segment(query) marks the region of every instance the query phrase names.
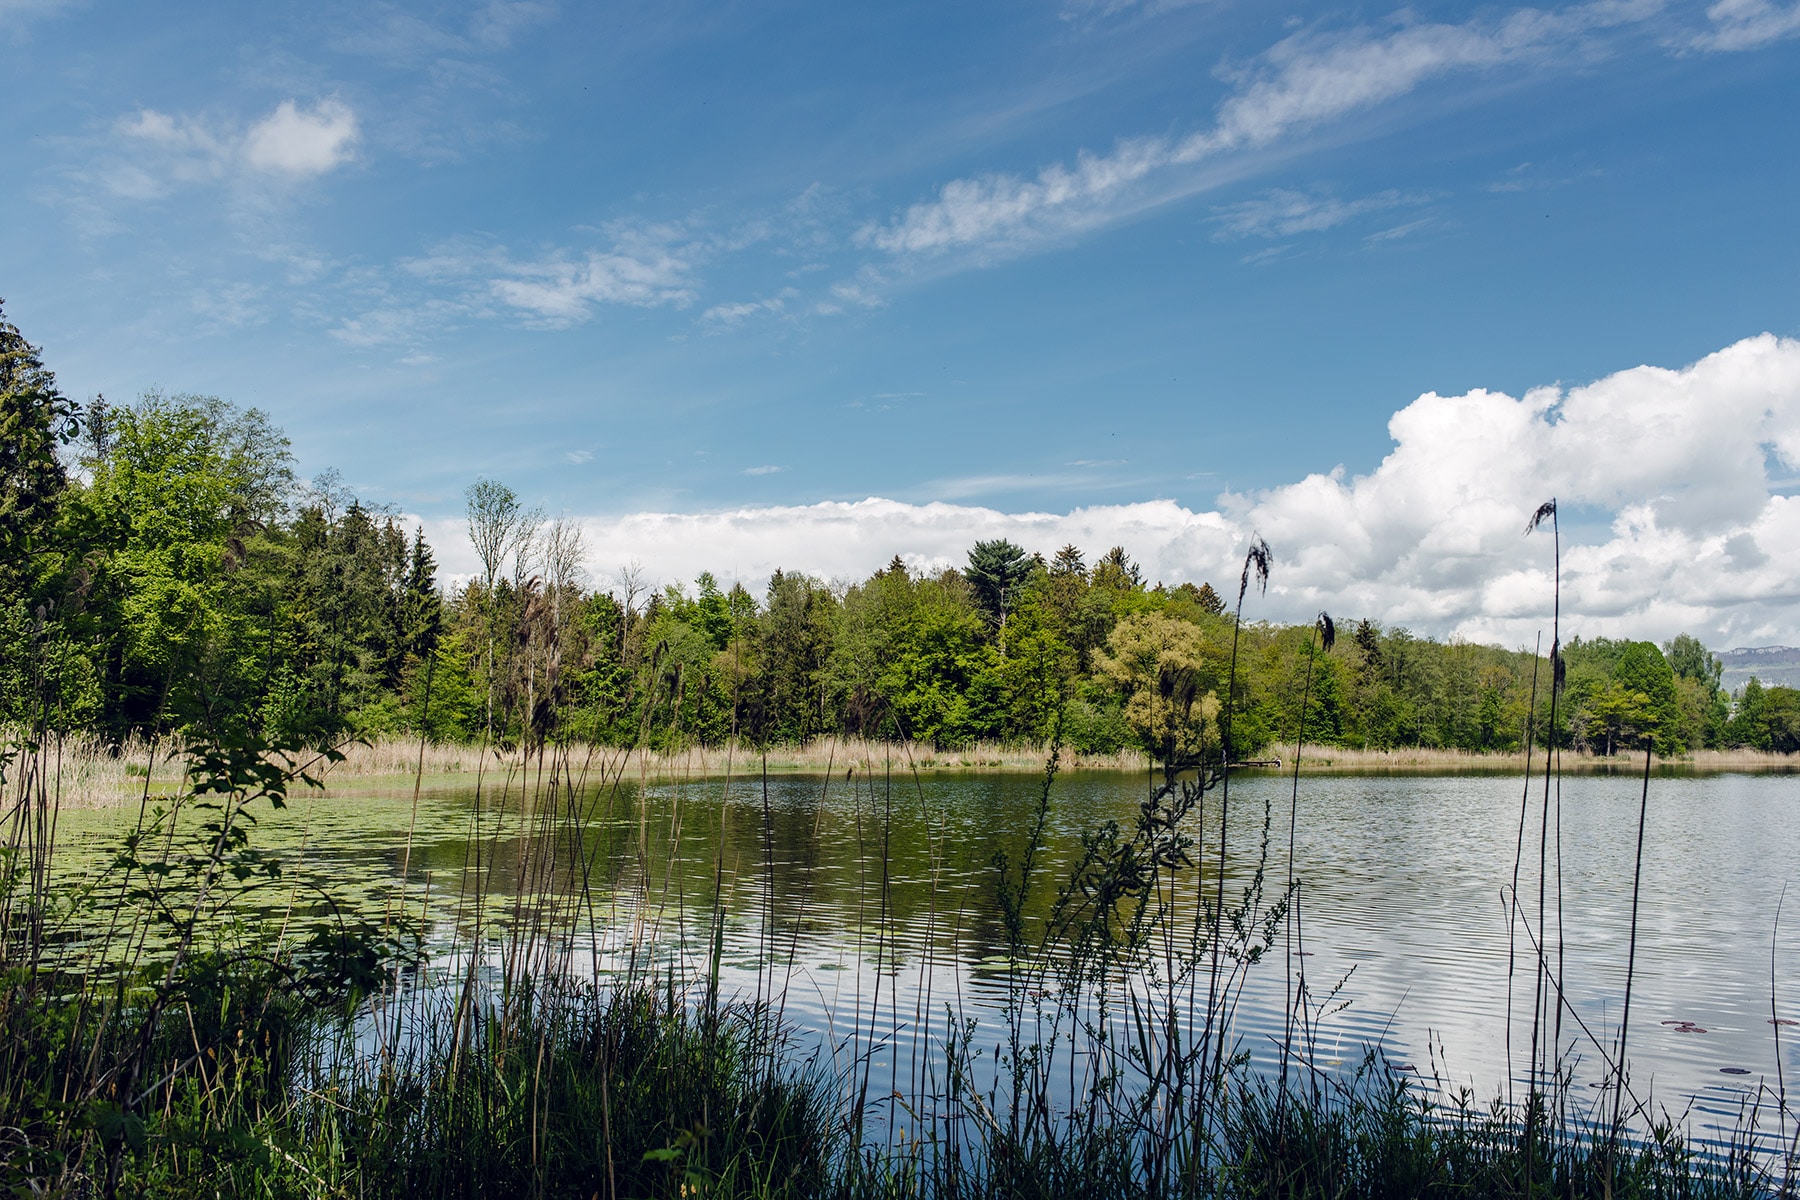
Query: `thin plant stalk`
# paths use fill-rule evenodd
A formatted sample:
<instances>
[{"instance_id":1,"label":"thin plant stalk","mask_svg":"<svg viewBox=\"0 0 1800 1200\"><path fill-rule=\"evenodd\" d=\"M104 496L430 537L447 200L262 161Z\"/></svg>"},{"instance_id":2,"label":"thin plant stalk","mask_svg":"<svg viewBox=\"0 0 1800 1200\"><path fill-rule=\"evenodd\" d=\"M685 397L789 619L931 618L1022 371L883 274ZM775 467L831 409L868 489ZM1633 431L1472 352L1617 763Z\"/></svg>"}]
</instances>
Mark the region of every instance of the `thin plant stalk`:
<instances>
[{"instance_id":1,"label":"thin plant stalk","mask_svg":"<svg viewBox=\"0 0 1800 1200\"><path fill-rule=\"evenodd\" d=\"M1226 1033L1223 1027L1215 1030L1224 912L1224 895L1228 841L1229 793L1232 718L1236 705L1236 682L1244 600L1254 572L1261 590L1266 590L1272 556L1266 541L1254 536L1245 556L1234 617L1232 649L1221 733L1221 753L1219 845L1215 883L1215 899L1205 1039L1214 1039L1212 1047L1213 1068L1211 1073L1215 1078L1223 1069ZM1206 1046L1203 1038L1201 1058L1206 1058Z\"/></svg>"},{"instance_id":2,"label":"thin plant stalk","mask_svg":"<svg viewBox=\"0 0 1800 1200\"><path fill-rule=\"evenodd\" d=\"M1513 1056L1512 1051L1514 978L1516 962L1516 943L1518 900L1518 883L1523 852L1523 844L1531 786L1533 779L1532 760L1535 726L1535 709L1541 653L1541 630L1534 648L1532 678L1524 732L1524 782L1522 790L1519 821L1510 889L1507 900L1508 932L1507 1002L1505 1024L1505 1049L1507 1069L1507 1099L1509 1110L1513 1104Z\"/></svg>"},{"instance_id":3,"label":"thin plant stalk","mask_svg":"<svg viewBox=\"0 0 1800 1200\"><path fill-rule=\"evenodd\" d=\"M1627 1069L1627 1042L1633 990L1641 882L1642 862L1652 757L1653 739L1646 735L1644 765L1634 867L1626 979L1615 1066L1613 1109L1608 1134L1605 1180L1605 1195L1610 1200L1614 1179L1614 1162Z\"/></svg>"},{"instance_id":4,"label":"thin plant stalk","mask_svg":"<svg viewBox=\"0 0 1800 1200\"><path fill-rule=\"evenodd\" d=\"M1277 1101L1278 1107L1285 1106L1287 1095L1287 1077L1294 1033L1296 994L1294 978L1295 925L1298 919L1297 908L1293 903L1295 888L1294 868L1296 844L1299 779L1314 663L1314 636L1322 642L1324 653L1329 653L1335 641L1335 626L1328 613L1320 612L1307 644L1307 663L1297 724L1287 849L1287 872L1285 892L1290 906L1286 924L1287 992L1284 1014L1284 1033L1282 1045L1280 1079ZM1302 961L1299 991L1304 995L1304 965Z\"/></svg>"}]
</instances>

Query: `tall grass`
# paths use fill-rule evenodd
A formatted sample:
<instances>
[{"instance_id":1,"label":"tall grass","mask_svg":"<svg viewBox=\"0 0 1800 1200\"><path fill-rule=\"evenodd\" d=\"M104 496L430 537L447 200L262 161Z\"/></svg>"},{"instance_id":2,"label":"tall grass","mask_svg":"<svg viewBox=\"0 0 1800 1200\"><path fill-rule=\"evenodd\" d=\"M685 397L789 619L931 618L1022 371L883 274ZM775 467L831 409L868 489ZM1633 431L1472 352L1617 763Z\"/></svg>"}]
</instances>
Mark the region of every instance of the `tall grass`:
<instances>
[{"instance_id":1,"label":"tall grass","mask_svg":"<svg viewBox=\"0 0 1800 1200\"><path fill-rule=\"evenodd\" d=\"M1623 1021L1612 1045L1573 1014L1548 920L1555 761L1542 794L1536 923L1513 885L1506 902L1537 979L1529 1090L1521 1104L1394 1074L1377 1054L1355 1072L1321 1069L1313 1046L1332 993L1314 995L1302 964L1301 771L1311 676L1301 681L1284 871L1269 882L1275 814L1230 811L1232 674L1217 746L1154 765L1142 803L1119 819L1084 828L1066 862L1050 848L1067 757L1053 736L1023 825L983 871L958 879L949 818L923 783L930 768L907 743L829 744L812 813L777 812L768 788L771 758L740 743L670 759L551 741L472 755L461 863L416 857L409 833L393 879L354 899L325 865L267 848L264 824L286 819L289 795L363 759L371 779L404 762L415 794L445 763L430 746L311 750L222 737L191 740L144 776L110 870L80 879L60 873L58 743L39 732L5 758L6 841L0 866L0 1189L19 1195L537 1197L1416 1196L1730 1196L1792 1193L1791 1167L1774 1167L1752 1123L1726 1152L1699 1154L1628 1092ZM809 929L829 914L856 911L855 961L818 1037L797 1037L789 1010ZM777 867L776 823L804 819L818 844L830 797L857 849L854 904L824 905L816 861ZM1248 984L1284 938L1289 981L1277 1073L1259 1073L1235 1026ZM1560 1089L1569 1048L1554 1027L1565 1009L1619 1081L1610 1108L1574 1105ZM1000 998L984 1009L938 959L942 946L982 946ZM922 840L923 912L894 887L901 836ZM1260 542L1246 558L1237 612L1269 566ZM924 924L923 949L904 954L896 934L903 920ZM702 878L676 867L698 842L713 847ZM759 922L753 940L727 936L746 913ZM733 802L746 778L761 783L751 804ZM718 830L694 826L716 797Z\"/></svg>"}]
</instances>

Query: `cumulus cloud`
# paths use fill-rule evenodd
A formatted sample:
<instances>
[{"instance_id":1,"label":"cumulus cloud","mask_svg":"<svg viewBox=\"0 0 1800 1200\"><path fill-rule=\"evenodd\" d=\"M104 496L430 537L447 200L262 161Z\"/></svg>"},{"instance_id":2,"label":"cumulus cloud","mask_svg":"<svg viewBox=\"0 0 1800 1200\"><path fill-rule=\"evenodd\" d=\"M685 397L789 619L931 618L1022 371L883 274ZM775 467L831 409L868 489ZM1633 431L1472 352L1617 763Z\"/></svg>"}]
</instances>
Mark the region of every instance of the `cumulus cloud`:
<instances>
[{"instance_id":1,"label":"cumulus cloud","mask_svg":"<svg viewBox=\"0 0 1800 1200\"><path fill-rule=\"evenodd\" d=\"M1800 450L1800 343L1767 335L1736 344L1680 371L1638 366L1568 392L1544 387L1519 398L1479 390L1457 397L1422 396L1390 420L1396 447L1375 472L1353 480L1321 474L1267 493L1226 498L1225 509L1287 550L1290 597L1434 629L1518 640L1541 619L1551 565L1545 545L1520 542L1521 516L1546 497L1603 514L1610 523L1609 537L1564 547L1564 610L1593 631L1667 634L1692 625L1723 641L1792 636L1800 624L1790 607L1800 578L1800 509L1767 478L1770 457L1791 465ZM1732 555L1747 533L1766 557Z\"/></svg>"},{"instance_id":2,"label":"cumulus cloud","mask_svg":"<svg viewBox=\"0 0 1800 1200\"><path fill-rule=\"evenodd\" d=\"M98 171L110 191L128 199L157 199L184 185L276 178L290 180L322 175L349 161L361 134L354 110L336 98L328 98L304 109L293 99L282 101L271 113L242 130L229 121L143 109L115 123L114 159Z\"/></svg>"},{"instance_id":3,"label":"cumulus cloud","mask_svg":"<svg viewBox=\"0 0 1800 1200\"><path fill-rule=\"evenodd\" d=\"M1547 386L1517 397L1479 389L1459 396L1422 395L1395 413L1388 425L1394 448L1370 473L1321 472L1265 491L1223 495L1210 511L1162 500L1020 514L955 503L910 504L882 498L701 513L643 512L585 521L596 569L637 560L662 581L691 581L702 569L758 587L776 567L845 581L863 578L898 554L919 570L959 566L973 541L1004 536L1046 556L1070 541L1094 555L1124 545L1151 577L1170 583L1210 581L1225 591L1237 577L1247 539L1260 533L1276 551L1269 595L1254 602L1255 616L1303 621L1319 610L1511 645L1527 644L1548 624L1553 546L1546 534L1523 536L1526 519L1539 503L1554 496L1565 514L1562 551L1564 632L1664 638L1687 629L1716 646L1800 641L1800 497L1785 494L1800 460L1800 342L1762 334L1676 370L1642 365L1569 390ZM444 522L441 545L448 570L473 569L458 522Z\"/></svg>"},{"instance_id":4,"label":"cumulus cloud","mask_svg":"<svg viewBox=\"0 0 1800 1200\"><path fill-rule=\"evenodd\" d=\"M357 118L348 106L335 99L326 99L309 110L300 110L292 99L284 101L269 116L251 126L243 142L243 158L252 168L301 176L325 173L348 160L359 135Z\"/></svg>"},{"instance_id":5,"label":"cumulus cloud","mask_svg":"<svg viewBox=\"0 0 1800 1200\"><path fill-rule=\"evenodd\" d=\"M862 243L896 255L940 253L960 247L1015 244L1061 237L1203 189L1215 181L1193 168L1224 153L1266 147L1285 136L1403 97L1428 83L1455 74L1540 63L1582 49L1586 38L1597 31L1646 19L1661 7L1657 0L1600 0L1559 10L1520 9L1497 20L1483 18L1460 24L1418 22L1384 33L1363 29L1329 34L1307 29L1282 40L1235 76L1233 90L1217 108L1212 125L1183 137L1157 136L1125 139L1107 154L1080 153L1073 166L1052 163L1030 178L999 172L950 181L932 199L914 204L889 222L867 224L857 235ZM1763 0L1722 0L1747 6Z\"/></svg>"}]
</instances>

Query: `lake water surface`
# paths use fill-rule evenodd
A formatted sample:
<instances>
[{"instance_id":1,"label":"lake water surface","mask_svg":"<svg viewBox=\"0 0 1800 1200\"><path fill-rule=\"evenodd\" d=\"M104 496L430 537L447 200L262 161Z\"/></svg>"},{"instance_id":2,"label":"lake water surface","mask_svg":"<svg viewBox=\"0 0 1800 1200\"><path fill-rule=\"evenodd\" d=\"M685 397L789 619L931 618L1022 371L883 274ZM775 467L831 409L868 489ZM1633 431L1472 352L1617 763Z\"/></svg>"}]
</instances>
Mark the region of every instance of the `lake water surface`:
<instances>
[{"instance_id":1,"label":"lake water surface","mask_svg":"<svg viewBox=\"0 0 1800 1200\"><path fill-rule=\"evenodd\" d=\"M914 777L877 768L846 775L591 786L576 799L583 867L572 867L574 838L493 787L426 792L415 819L409 791L297 799L276 840L304 849L309 871L376 895L407 867L413 897L429 896L429 925L443 945L530 919L576 929L560 962L578 972L623 970L634 951L703 975L712 951L714 897L722 897L721 990L773 998L803 1039L831 1053L869 1056L902 1091L941 1044L946 1008L996 1031L1007 976L994 855L1021 855L1040 782L1017 774ZM1282 1030L1289 960L1303 966L1317 993L1340 982L1343 1007L1323 1020L1315 1047L1324 1067L1351 1070L1370 1051L1488 1098L1506 1089L1509 933L1505 906L1520 834L1521 780L1490 776L1305 778L1300 782L1295 871L1302 884L1306 958L1288 959L1282 944L1251 971L1231 1032L1257 1068L1271 1065ZM1645 838L1630 1046L1633 1089L1699 1134L1735 1123L1745 1097L1784 1081L1800 1087L1800 1028L1771 1025L1771 974L1780 1017L1800 1014L1800 779L1786 776L1654 777ZM1623 1000L1640 780L1629 776L1579 776L1560 781L1561 923L1558 937L1555 802L1545 894L1551 953L1559 953L1570 1006L1597 1038L1611 1045ZM1036 910L1041 912L1065 874L1083 830L1130 819L1149 787L1144 776L1074 773L1055 781ZM1289 780L1259 773L1232 781L1232 875L1248 880L1267 803L1275 824L1270 878L1284 880ZM1523 1064L1532 1004L1530 944L1514 932L1513 1063ZM1532 784L1520 900L1536 921L1543 780ZM1562 1030L1577 1086L1598 1083L1605 1070L1571 1017ZM77 845L96 849L117 824L88 813L72 832Z\"/></svg>"}]
</instances>

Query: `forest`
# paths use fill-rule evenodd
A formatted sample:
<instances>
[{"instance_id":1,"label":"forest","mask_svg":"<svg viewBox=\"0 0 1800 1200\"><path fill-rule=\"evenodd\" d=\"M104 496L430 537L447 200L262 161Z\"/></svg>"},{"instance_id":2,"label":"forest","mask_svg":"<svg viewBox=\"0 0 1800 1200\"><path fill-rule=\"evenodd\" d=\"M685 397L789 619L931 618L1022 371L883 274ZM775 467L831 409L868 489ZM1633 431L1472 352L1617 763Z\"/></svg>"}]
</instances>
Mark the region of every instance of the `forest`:
<instances>
[{"instance_id":1,"label":"forest","mask_svg":"<svg viewBox=\"0 0 1800 1200\"><path fill-rule=\"evenodd\" d=\"M480 571L446 587L430 543L390 508L357 499L333 471L302 482L287 439L263 412L211 397L147 392L130 404L70 401L19 329L0 319L0 723L96 736L110 743L189 728L241 729L291 744L413 733L444 741L515 743L567 738L621 745L797 744L827 734L924 740L949 748L980 741L1041 744L1054 734L1078 751L1183 754L1220 742L1222 697L1235 678L1231 754L1245 759L1292 740L1360 748L1433 747L1505 752L1552 729L1551 660L1528 651L1428 638L1346 613L1302 627L1256 620L1257 589L1248 579L1170 586L1146 579L1125 547L1033 553L1004 541L976 543L962 568L921 573L900 559L849 584L778 570L759 595L711 576L657 587L634 565L608 590L592 587L580 525L530 508L503 482L478 478L466 491L468 530ZM1800 750L1800 691L1753 682L1734 697L1721 690L1719 663L1695 637L1665 643L1573 637L1562 650L1553 726L1558 744L1611 754L1652 742L1662 754L1731 746Z\"/></svg>"}]
</instances>

